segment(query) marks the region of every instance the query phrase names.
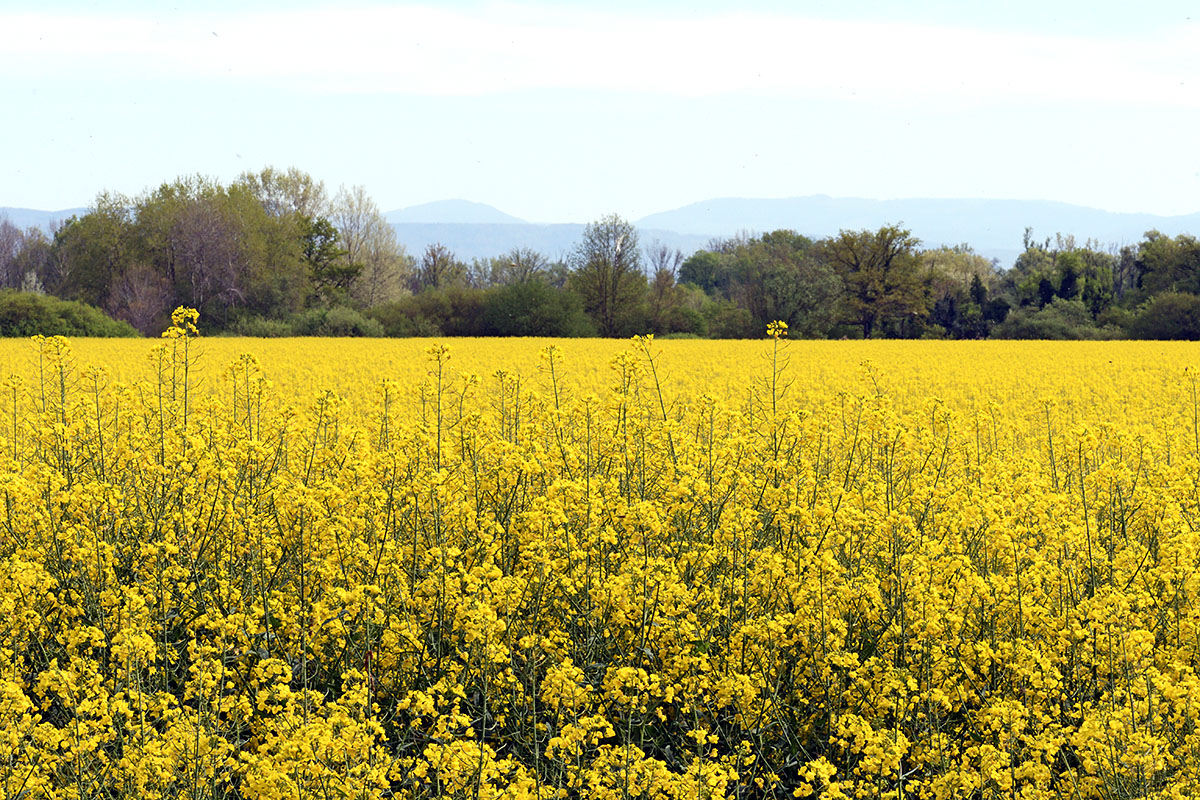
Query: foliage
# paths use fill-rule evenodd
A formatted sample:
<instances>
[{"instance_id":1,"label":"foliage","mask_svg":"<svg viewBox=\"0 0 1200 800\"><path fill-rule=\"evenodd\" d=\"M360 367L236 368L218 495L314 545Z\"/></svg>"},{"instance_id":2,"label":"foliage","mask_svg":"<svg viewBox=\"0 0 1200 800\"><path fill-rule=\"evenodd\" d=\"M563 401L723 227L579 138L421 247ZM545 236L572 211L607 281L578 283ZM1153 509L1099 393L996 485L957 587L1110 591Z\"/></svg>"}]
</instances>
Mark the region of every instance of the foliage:
<instances>
[{"instance_id":1,"label":"foliage","mask_svg":"<svg viewBox=\"0 0 1200 800\"><path fill-rule=\"evenodd\" d=\"M1133 337L1147 339L1175 339L1196 340L1200 339L1200 297L1193 294L1174 292L1164 292L1155 296L1140 309L1130 323L1130 332Z\"/></svg>"},{"instance_id":2,"label":"foliage","mask_svg":"<svg viewBox=\"0 0 1200 800\"><path fill-rule=\"evenodd\" d=\"M489 292L482 310L482 335L507 336L548 336L567 337L595 335L595 329L590 319L584 314L581 301L576 294L551 288L539 280L527 280L502 286Z\"/></svg>"},{"instance_id":3,"label":"foliage","mask_svg":"<svg viewBox=\"0 0 1200 800\"><path fill-rule=\"evenodd\" d=\"M246 315L238 318L228 330L229 335L257 338L283 338L292 337L297 335L293 325L283 320L269 319L254 315Z\"/></svg>"},{"instance_id":4,"label":"foliage","mask_svg":"<svg viewBox=\"0 0 1200 800\"><path fill-rule=\"evenodd\" d=\"M113 319L94 307L81 302L61 300L51 296L0 288L0 337L60 336L83 337L135 337L139 335L137 331L125 322Z\"/></svg>"},{"instance_id":5,"label":"foliage","mask_svg":"<svg viewBox=\"0 0 1200 800\"><path fill-rule=\"evenodd\" d=\"M890 327L897 332L922 316L923 309L917 252L918 240L907 230L894 226L885 226L876 231L843 231L838 235L822 242L821 256L843 280L844 288L842 303L846 321L859 327L864 339Z\"/></svg>"},{"instance_id":6,"label":"foliage","mask_svg":"<svg viewBox=\"0 0 1200 800\"><path fill-rule=\"evenodd\" d=\"M637 232L632 224L614 214L587 225L581 241L571 256L571 286L583 300L584 309L593 317L600 335L608 337L632 334L640 322L638 309L646 290L646 277L643 272Z\"/></svg>"},{"instance_id":7,"label":"foliage","mask_svg":"<svg viewBox=\"0 0 1200 800\"><path fill-rule=\"evenodd\" d=\"M1088 309L1081 300L1056 298L1040 310L1020 309L1013 312L995 329L994 336L998 338L1017 339L1105 339L1120 338L1123 332L1113 327L1097 328Z\"/></svg>"},{"instance_id":8,"label":"foliage","mask_svg":"<svg viewBox=\"0 0 1200 800\"><path fill-rule=\"evenodd\" d=\"M304 336L349 337L378 337L384 335L384 328L378 321L367 317L355 309L344 306L335 306L330 308L316 308L302 313L293 319L291 323L293 335Z\"/></svg>"},{"instance_id":9,"label":"foliage","mask_svg":"<svg viewBox=\"0 0 1200 800\"><path fill-rule=\"evenodd\" d=\"M901 225L849 231L817 241L791 229L719 238L689 256L657 241L641 248L636 227L614 214L592 222L564 261L522 247L465 264L443 244L431 244L415 259L407 254L377 206L361 186L341 187L331 199L322 183L298 169L266 168L226 184L201 176L180 177L133 197L101 192L90 211L47 232L23 230L0 218L0 287L41 292L88 303L150 335L166 324L171 309L181 304L201 310L212 332L282 332L280 323L262 327L252 320L300 320L304 329L319 327L326 311L346 306L379 320L390 336L476 336L541 331L620 338L641 332L732 338L754 337L771 320L787 321L794 336L808 338L919 338L1191 336L1185 297L1200 297L1200 242L1189 233L1173 237L1149 230L1141 242L1116 247L1062 233L1038 241L1027 228L1022 251L1011 268L1003 271L966 244L926 248ZM590 325L574 310L578 299ZM1146 305L1167 293L1162 305Z\"/></svg>"},{"instance_id":10,"label":"foliage","mask_svg":"<svg viewBox=\"0 0 1200 800\"><path fill-rule=\"evenodd\" d=\"M1137 286L1152 294L1167 291L1200 294L1200 241L1188 234L1172 238L1155 231L1149 231L1139 249L1136 258Z\"/></svg>"},{"instance_id":11,"label":"foliage","mask_svg":"<svg viewBox=\"0 0 1200 800\"><path fill-rule=\"evenodd\" d=\"M429 289L371 309L367 312L369 316L380 321L384 327L385 335L392 336L417 335L474 336L483 335L483 315L487 294L481 290L458 286L452 286L441 290Z\"/></svg>"}]
</instances>

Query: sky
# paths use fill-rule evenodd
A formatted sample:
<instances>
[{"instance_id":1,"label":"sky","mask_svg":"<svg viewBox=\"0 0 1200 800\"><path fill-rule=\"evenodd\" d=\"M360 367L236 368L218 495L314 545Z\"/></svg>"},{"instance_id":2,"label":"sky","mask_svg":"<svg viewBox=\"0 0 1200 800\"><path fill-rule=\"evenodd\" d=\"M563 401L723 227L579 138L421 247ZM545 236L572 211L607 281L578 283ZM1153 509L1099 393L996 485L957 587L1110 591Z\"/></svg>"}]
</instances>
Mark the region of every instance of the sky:
<instances>
[{"instance_id":1,"label":"sky","mask_svg":"<svg viewBox=\"0 0 1200 800\"><path fill-rule=\"evenodd\" d=\"M1190 1L1161 0L1145 5L1047 0L988 3L839 0L684 1L363 3L130 0L61 2L0 0L0 88L7 110L0 128L0 205L53 210L90 204L101 190L134 195L182 175L202 174L226 181L267 166L301 168L330 187L362 185L384 211L452 197L484 202L534 222L586 222L612 212L632 219L714 197L971 197L1062 201L1114 211L1180 214L1200 212L1200 8Z\"/></svg>"}]
</instances>

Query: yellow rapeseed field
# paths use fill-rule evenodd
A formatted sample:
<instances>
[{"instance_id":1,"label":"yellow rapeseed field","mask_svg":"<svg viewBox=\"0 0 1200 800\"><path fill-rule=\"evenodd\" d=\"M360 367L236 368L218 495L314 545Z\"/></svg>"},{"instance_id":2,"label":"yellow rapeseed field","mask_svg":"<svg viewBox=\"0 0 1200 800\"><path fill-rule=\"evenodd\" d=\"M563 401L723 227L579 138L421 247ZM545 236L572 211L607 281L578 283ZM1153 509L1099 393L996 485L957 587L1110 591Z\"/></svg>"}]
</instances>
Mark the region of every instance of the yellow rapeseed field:
<instances>
[{"instance_id":1,"label":"yellow rapeseed field","mask_svg":"<svg viewBox=\"0 0 1200 800\"><path fill-rule=\"evenodd\" d=\"M914 798L1192 798L1200 794L1200 348L1162 343L790 342L778 326L760 341L232 340L197 338L195 314L181 310L161 342L40 340L0 343L0 562L0 792L7 798Z\"/></svg>"}]
</instances>

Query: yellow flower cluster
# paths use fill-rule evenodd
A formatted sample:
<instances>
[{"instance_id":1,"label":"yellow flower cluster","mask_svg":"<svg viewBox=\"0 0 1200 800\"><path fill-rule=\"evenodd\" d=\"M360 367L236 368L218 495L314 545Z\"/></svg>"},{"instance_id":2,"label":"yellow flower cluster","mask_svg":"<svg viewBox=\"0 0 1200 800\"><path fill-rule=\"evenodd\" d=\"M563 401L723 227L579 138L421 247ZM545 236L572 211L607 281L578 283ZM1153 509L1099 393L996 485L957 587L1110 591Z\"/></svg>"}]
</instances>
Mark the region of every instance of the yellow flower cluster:
<instances>
[{"instance_id":1,"label":"yellow flower cluster","mask_svg":"<svg viewBox=\"0 0 1200 800\"><path fill-rule=\"evenodd\" d=\"M597 341L243 341L198 339L195 313L180 309L160 342L34 340L0 345L11 375L0 387L0 795L17 798L720 798L1186 798L1200 795L1200 402L1193 344L788 341L776 325L765 342Z\"/></svg>"}]
</instances>

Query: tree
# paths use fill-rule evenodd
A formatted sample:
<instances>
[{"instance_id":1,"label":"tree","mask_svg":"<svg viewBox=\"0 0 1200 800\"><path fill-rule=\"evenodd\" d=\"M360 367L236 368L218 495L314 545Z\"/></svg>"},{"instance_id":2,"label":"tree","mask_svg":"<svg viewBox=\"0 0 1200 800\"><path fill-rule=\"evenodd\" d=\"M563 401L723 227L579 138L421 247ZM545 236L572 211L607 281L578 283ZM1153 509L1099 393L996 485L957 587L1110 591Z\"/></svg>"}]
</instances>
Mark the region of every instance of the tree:
<instances>
[{"instance_id":1,"label":"tree","mask_svg":"<svg viewBox=\"0 0 1200 800\"><path fill-rule=\"evenodd\" d=\"M694 284L709 294L725 293L732 279L731 269L728 263L730 255L701 249L685 260L680 267L677 277L678 283Z\"/></svg>"},{"instance_id":2,"label":"tree","mask_svg":"<svg viewBox=\"0 0 1200 800\"><path fill-rule=\"evenodd\" d=\"M414 293L432 289L442 289L454 286L461 286L466 280L466 266L455 257L454 253L439 242L428 245L417 267L414 286Z\"/></svg>"},{"instance_id":3,"label":"tree","mask_svg":"<svg viewBox=\"0 0 1200 800\"><path fill-rule=\"evenodd\" d=\"M1172 238L1154 230L1146 233L1137 253L1138 285L1151 295L1166 291L1200 294L1200 240L1185 234Z\"/></svg>"},{"instance_id":4,"label":"tree","mask_svg":"<svg viewBox=\"0 0 1200 800\"><path fill-rule=\"evenodd\" d=\"M6 216L0 215L0 288L15 289L21 288L24 282L24 274L20 266L20 255L24 247L24 236L21 230L9 220Z\"/></svg>"},{"instance_id":5,"label":"tree","mask_svg":"<svg viewBox=\"0 0 1200 800\"><path fill-rule=\"evenodd\" d=\"M61 290L65 299L75 299L106 309L113 281L129 263L131 246L130 201L120 194L101 193L88 213L81 217L72 217L57 231L53 246L55 259L60 262L63 274Z\"/></svg>"},{"instance_id":6,"label":"tree","mask_svg":"<svg viewBox=\"0 0 1200 800\"><path fill-rule=\"evenodd\" d=\"M113 279L122 287L109 310L141 327L154 324L148 305L160 296L160 283L145 270L150 269L170 289L159 312L160 316L180 304L201 308L210 325L222 326L247 311L277 317L299 310L311 290L309 267L303 256L306 228L303 218L291 210L271 215L250 187L240 181L227 186L201 175L176 179L140 196L135 202L131 231L131 257L125 269L134 271L127 281L122 273Z\"/></svg>"},{"instance_id":7,"label":"tree","mask_svg":"<svg viewBox=\"0 0 1200 800\"><path fill-rule=\"evenodd\" d=\"M656 333L670 333L672 318L681 306L681 296L677 288L676 278L679 269L684 260L682 251L655 240L646 249L646 256L651 272L647 298L648 316L651 329Z\"/></svg>"},{"instance_id":8,"label":"tree","mask_svg":"<svg viewBox=\"0 0 1200 800\"><path fill-rule=\"evenodd\" d=\"M245 299L245 277L250 268L250 255L244 238L240 236L242 220L216 196L211 195L189 202L181 208L170 233L175 255L175 285L178 299L181 303L200 310L206 317L225 322L231 309Z\"/></svg>"},{"instance_id":9,"label":"tree","mask_svg":"<svg viewBox=\"0 0 1200 800\"><path fill-rule=\"evenodd\" d=\"M170 321L169 313L172 307L173 293L169 281L148 264L138 262L127 268L116 282L113 289L112 304L117 310L117 317L127 322L144 335L152 336L163 330Z\"/></svg>"},{"instance_id":10,"label":"tree","mask_svg":"<svg viewBox=\"0 0 1200 800\"><path fill-rule=\"evenodd\" d=\"M309 266L312 283L318 296L327 304L334 304L345 298L350 285L362 270L361 265L345 259L346 251L340 246L338 229L325 217L312 218L303 215L300 219L302 234L304 260Z\"/></svg>"},{"instance_id":11,"label":"tree","mask_svg":"<svg viewBox=\"0 0 1200 800\"><path fill-rule=\"evenodd\" d=\"M658 240L656 240L646 247L646 260L651 275L661 272L668 272L674 280L684 260L683 252L677 248L673 248Z\"/></svg>"},{"instance_id":12,"label":"tree","mask_svg":"<svg viewBox=\"0 0 1200 800\"><path fill-rule=\"evenodd\" d=\"M927 290L930 303L930 321L944 329L947 334L955 338L982 338L988 334L989 289L999 281L995 265L992 261L976 253L969 245L961 244L953 247L941 247L924 251L920 255L922 278Z\"/></svg>"},{"instance_id":13,"label":"tree","mask_svg":"<svg viewBox=\"0 0 1200 800\"><path fill-rule=\"evenodd\" d=\"M728 257L732 259L732 281L728 294L751 314L756 328L764 328L772 320L781 320L788 323L790 331L797 335L813 337L827 334L834 323L834 311L841 288L839 279L829 265L814 257L813 241L791 230L779 230L740 242Z\"/></svg>"},{"instance_id":14,"label":"tree","mask_svg":"<svg viewBox=\"0 0 1200 800\"><path fill-rule=\"evenodd\" d=\"M579 298L573 292L552 289L539 280L526 280L499 287L489 292L483 310L483 331L485 335L514 336L576 336L593 335L595 331L591 321L583 311Z\"/></svg>"},{"instance_id":15,"label":"tree","mask_svg":"<svg viewBox=\"0 0 1200 800\"><path fill-rule=\"evenodd\" d=\"M407 273L411 271L412 262L397 238L394 230L361 185L349 188L341 187L332 204L331 219L338 231L345 262L360 267L349 287L351 298L364 307L370 307L396 298L401 294Z\"/></svg>"},{"instance_id":16,"label":"tree","mask_svg":"<svg viewBox=\"0 0 1200 800\"><path fill-rule=\"evenodd\" d=\"M1195 340L1200 339L1200 297L1190 294L1167 291L1154 296L1140 311L1133 321L1130 332L1135 338L1146 339L1176 339Z\"/></svg>"},{"instance_id":17,"label":"tree","mask_svg":"<svg viewBox=\"0 0 1200 800\"><path fill-rule=\"evenodd\" d=\"M12 274L22 276L21 290L54 293L62 288L62 276L61 263L55 257L51 242L40 228L28 227L22 235L21 246L16 255L15 263L10 267ZM57 224L51 233L58 228Z\"/></svg>"},{"instance_id":18,"label":"tree","mask_svg":"<svg viewBox=\"0 0 1200 800\"><path fill-rule=\"evenodd\" d=\"M241 174L235 183L246 187L270 215L278 217L293 215L314 218L328 214L328 201L324 184L295 166L282 171L272 167L267 167L257 173L247 172Z\"/></svg>"},{"instance_id":19,"label":"tree","mask_svg":"<svg viewBox=\"0 0 1200 800\"><path fill-rule=\"evenodd\" d=\"M490 260L490 283L494 285L507 286L545 278L550 266L548 259L541 253L531 248L516 246L501 256Z\"/></svg>"},{"instance_id":20,"label":"tree","mask_svg":"<svg viewBox=\"0 0 1200 800\"><path fill-rule=\"evenodd\" d=\"M893 225L882 227L876 231L841 231L838 236L823 241L819 248L820 257L841 276L845 289L842 305L847 321L861 328L864 338L868 338L886 324L897 324L923 316L924 304L916 250L920 242L907 230Z\"/></svg>"},{"instance_id":21,"label":"tree","mask_svg":"<svg viewBox=\"0 0 1200 800\"><path fill-rule=\"evenodd\" d=\"M626 327L645 291L646 279L642 271L637 232L632 224L613 214L587 225L581 241L571 254L572 284L583 300L585 309L595 321L600 334L609 337L627 333Z\"/></svg>"}]
</instances>

